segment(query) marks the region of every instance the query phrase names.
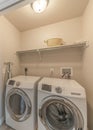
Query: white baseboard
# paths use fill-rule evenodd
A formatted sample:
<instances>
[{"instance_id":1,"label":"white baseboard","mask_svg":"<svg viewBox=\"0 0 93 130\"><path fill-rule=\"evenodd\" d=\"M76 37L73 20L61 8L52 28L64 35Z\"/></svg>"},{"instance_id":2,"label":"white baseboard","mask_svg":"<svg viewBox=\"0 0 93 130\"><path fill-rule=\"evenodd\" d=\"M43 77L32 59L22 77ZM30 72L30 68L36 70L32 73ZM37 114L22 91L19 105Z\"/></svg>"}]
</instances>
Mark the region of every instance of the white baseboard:
<instances>
[{"instance_id":1,"label":"white baseboard","mask_svg":"<svg viewBox=\"0 0 93 130\"><path fill-rule=\"evenodd\" d=\"M4 117L1 117L0 120L0 127L2 125L4 121Z\"/></svg>"}]
</instances>

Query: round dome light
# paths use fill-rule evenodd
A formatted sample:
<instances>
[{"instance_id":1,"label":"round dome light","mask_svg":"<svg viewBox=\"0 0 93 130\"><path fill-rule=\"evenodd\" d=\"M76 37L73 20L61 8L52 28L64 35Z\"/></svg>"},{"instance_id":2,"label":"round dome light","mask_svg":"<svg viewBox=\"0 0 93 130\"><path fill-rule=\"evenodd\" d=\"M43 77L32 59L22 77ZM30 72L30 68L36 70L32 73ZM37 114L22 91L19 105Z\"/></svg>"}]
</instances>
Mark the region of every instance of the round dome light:
<instances>
[{"instance_id":1,"label":"round dome light","mask_svg":"<svg viewBox=\"0 0 93 130\"><path fill-rule=\"evenodd\" d=\"M40 13L44 11L45 10L47 6L49 1L47 0L35 0L31 5L33 9L36 13Z\"/></svg>"}]
</instances>

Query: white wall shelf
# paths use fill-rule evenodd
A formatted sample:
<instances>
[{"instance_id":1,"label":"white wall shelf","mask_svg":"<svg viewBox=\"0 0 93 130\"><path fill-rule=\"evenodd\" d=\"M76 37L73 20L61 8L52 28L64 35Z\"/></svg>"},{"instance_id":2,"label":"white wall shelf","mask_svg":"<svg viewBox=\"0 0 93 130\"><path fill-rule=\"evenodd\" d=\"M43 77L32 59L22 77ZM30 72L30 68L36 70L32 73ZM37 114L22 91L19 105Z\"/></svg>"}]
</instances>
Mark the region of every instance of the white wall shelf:
<instances>
[{"instance_id":1,"label":"white wall shelf","mask_svg":"<svg viewBox=\"0 0 93 130\"><path fill-rule=\"evenodd\" d=\"M82 41L84 42L80 42L72 44L64 45L53 47L44 48L36 49L29 50L19 51L16 52L18 55L26 53L38 53L41 58L40 53L41 52L50 51L63 49L70 48L85 48L89 46L87 41Z\"/></svg>"}]
</instances>

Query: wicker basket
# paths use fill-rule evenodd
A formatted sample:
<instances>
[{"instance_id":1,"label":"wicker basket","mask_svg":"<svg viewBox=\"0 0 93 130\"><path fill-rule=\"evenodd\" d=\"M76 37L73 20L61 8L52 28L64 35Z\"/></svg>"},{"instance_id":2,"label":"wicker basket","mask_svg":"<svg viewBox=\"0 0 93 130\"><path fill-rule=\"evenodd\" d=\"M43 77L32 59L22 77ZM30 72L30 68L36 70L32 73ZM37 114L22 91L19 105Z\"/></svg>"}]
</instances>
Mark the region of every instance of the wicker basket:
<instances>
[{"instance_id":1,"label":"wicker basket","mask_svg":"<svg viewBox=\"0 0 93 130\"><path fill-rule=\"evenodd\" d=\"M51 38L53 39L49 39L45 41L44 41L47 45L48 46L59 46L64 44L64 43L63 39L59 38Z\"/></svg>"}]
</instances>

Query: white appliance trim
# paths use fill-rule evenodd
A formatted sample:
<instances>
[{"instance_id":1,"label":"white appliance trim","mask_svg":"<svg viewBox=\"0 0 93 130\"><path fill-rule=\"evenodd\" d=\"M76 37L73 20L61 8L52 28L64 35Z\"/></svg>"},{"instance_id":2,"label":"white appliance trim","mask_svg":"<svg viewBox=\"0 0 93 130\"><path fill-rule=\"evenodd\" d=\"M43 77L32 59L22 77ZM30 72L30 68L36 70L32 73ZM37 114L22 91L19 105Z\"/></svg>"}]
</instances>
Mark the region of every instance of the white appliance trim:
<instances>
[{"instance_id":1,"label":"white appliance trim","mask_svg":"<svg viewBox=\"0 0 93 130\"><path fill-rule=\"evenodd\" d=\"M2 125L4 121L4 116L0 117L0 125Z\"/></svg>"}]
</instances>

